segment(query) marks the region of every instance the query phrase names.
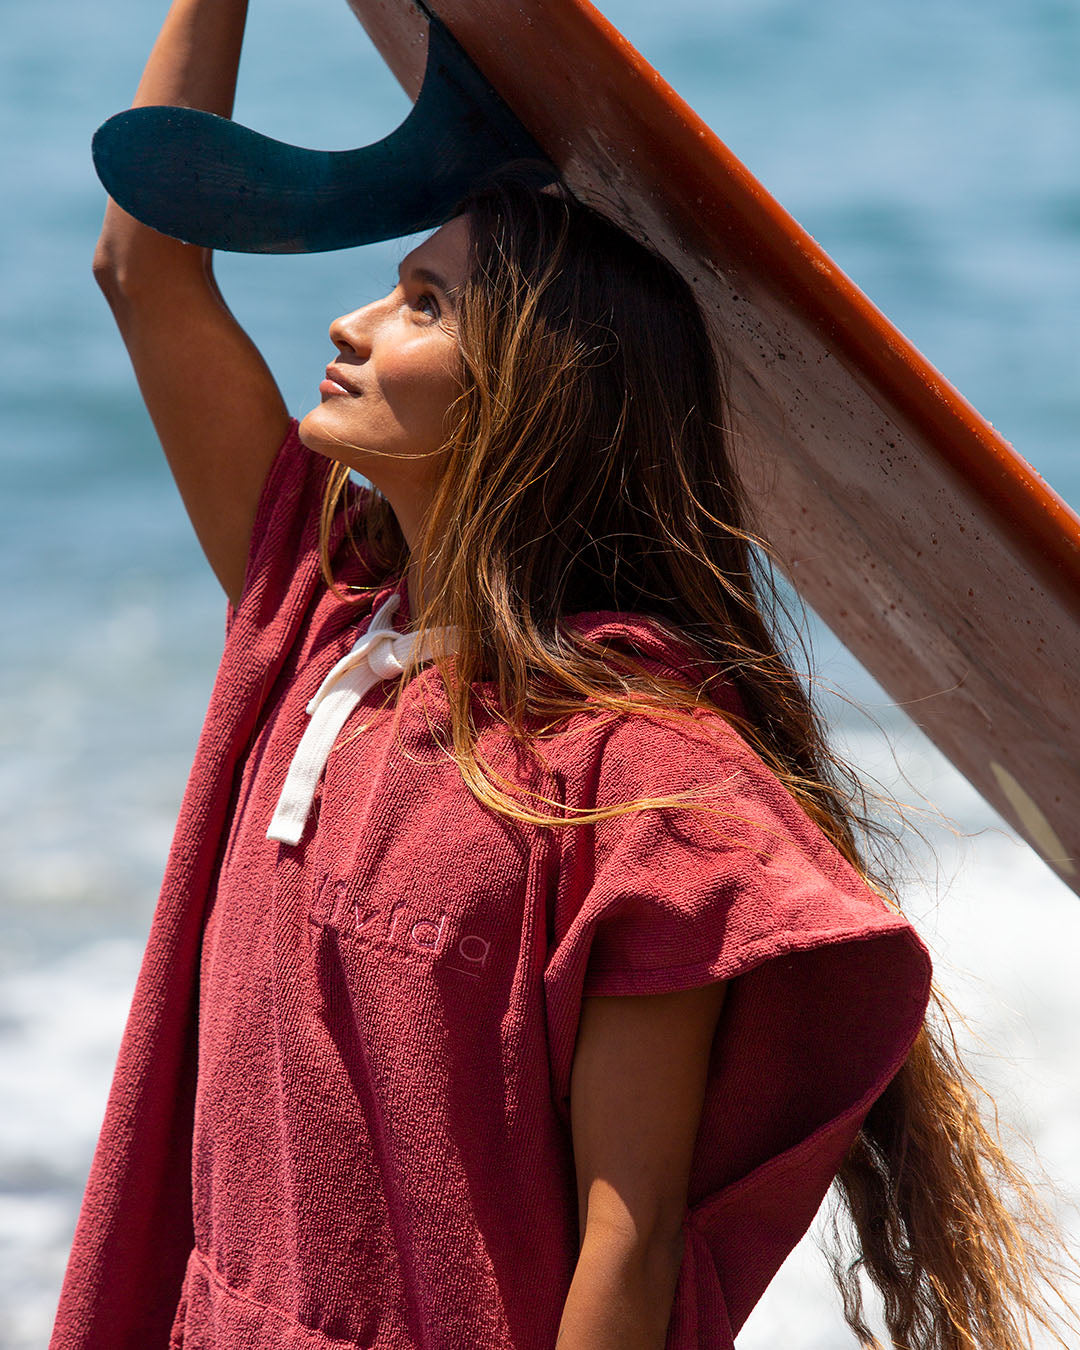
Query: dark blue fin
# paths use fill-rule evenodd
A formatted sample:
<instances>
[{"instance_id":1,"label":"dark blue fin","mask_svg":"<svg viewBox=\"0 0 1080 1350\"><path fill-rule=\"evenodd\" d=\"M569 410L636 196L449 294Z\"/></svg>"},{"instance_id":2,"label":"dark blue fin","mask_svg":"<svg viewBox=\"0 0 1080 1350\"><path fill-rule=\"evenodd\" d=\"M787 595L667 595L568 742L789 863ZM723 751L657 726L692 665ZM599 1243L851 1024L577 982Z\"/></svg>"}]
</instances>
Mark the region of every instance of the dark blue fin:
<instances>
[{"instance_id":1,"label":"dark blue fin","mask_svg":"<svg viewBox=\"0 0 1080 1350\"><path fill-rule=\"evenodd\" d=\"M251 253L297 253L327 251L398 237L445 223L465 193L504 164L526 159L538 184L557 180L558 172L439 20L431 20L425 80L408 118L384 140L350 151L317 151L289 145L212 114L176 107L142 107L123 112L104 122L93 138L94 167L108 192L128 213L160 232L213 249Z\"/></svg>"}]
</instances>

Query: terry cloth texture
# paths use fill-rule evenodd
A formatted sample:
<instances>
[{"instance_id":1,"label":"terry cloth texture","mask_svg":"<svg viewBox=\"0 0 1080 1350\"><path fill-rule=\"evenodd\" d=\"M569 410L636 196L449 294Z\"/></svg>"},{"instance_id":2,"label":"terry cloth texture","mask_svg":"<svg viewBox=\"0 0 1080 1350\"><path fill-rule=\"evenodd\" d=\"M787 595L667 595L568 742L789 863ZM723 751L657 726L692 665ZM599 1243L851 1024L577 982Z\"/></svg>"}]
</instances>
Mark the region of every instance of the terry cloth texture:
<instances>
[{"instance_id":1,"label":"terry cloth texture","mask_svg":"<svg viewBox=\"0 0 1080 1350\"><path fill-rule=\"evenodd\" d=\"M316 525L328 464L300 445L292 427L262 494L243 599L230 616L225 651L175 837L68 1268L52 1344L55 1350L331 1350L552 1350L579 1245L568 1091L582 996L661 993L731 979L713 1048L684 1221L685 1249L667 1341L668 1350L731 1350L734 1334L812 1218L866 1112L902 1062L926 1011L930 961L909 924L874 897L723 718L703 711L688 730L654 718L581 714L541 744L545 764L519 760L495 724L481 722L482 749L497 769L569 806L591 806L709 786L717 813L649 808L593 826L548 830L506 821L477 804L439 743L448 722L438 667L425 666L390 707L394 683L375 683L350 713L329 757L297 845L266 840L267 828L319 685L394 593L396 630L409 624L404 582L379 583L347 544L337 545L338 574L357 589L339 597L320 580ZM592 613L573 620L592 639L632 647L660 669L684 669L688 653L643 616Z\"/></svg>"}]
</instances>

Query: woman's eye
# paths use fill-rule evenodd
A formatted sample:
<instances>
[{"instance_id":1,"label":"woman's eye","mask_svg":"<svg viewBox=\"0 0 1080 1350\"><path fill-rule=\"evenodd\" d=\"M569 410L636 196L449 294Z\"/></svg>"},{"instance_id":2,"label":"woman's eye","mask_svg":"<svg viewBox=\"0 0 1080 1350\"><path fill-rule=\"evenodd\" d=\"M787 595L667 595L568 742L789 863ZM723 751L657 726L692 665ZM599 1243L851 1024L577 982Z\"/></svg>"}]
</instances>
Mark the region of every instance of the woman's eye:
<instances>
[{"instance_id":1,"label":"woman's eye","mask_svg":"<svg viewBox=\"0 0 1080 1350\"><path fill-rule=\"evenodd\" d=\"M431 316L431 318L437 320L441 315L441 310L437 299L432 293L422 293L417 300L417 308Z\"/></svg>"}]
</instances>

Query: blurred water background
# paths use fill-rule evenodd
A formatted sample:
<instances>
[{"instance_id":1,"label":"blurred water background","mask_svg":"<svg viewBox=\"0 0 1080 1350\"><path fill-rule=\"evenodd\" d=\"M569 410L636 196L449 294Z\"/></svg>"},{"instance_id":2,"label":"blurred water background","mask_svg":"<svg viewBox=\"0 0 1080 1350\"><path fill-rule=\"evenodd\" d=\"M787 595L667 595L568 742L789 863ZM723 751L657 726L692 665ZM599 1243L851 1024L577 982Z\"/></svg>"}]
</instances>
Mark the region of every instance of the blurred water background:
<instances>
[{"instance_id":1,"label":"blurred water background","mask_svg":"<svg viewBox=\"0 0 1080 1350\"><path fill-rule=\"evenodd\" d=\"M0 1350L43 1346L183 783L221 645L223 606L172 487L109 315L90 278L90 260L104 202L88 156L92 129L129 102L166 0L114 0L106 7L69 0L0 0L0 152L4 156L0 233L0 541L5 598L0 669L0 913ZM1080 336L1080 7L1064 0L665 0L607 0L602 8L867 293L1074 506L1080 504L1078 340ZM906 801L941 807L960 832L929 823L931 852L914 840L906 905L934 953L941 982L972 1023L965 1037L976 1072L997 1092L1005 1121L1031 1136L1061 1192L1060 1211L1074 1242L1080 1232L1080 903L992 813L824 630L813 628L821 677L866 705L883 730L829 698L835 731L860 765ZM398 123L408 104L341 0L254 0L236 115L267 133L304 144L340 149L374 139ZM219 258L222 290L269 359L295 413L315 403L331 317L383 292L406 245L396 243L343 254L281 259ZM743 1349L840 1350L851 1345L812 1236L793 1254L739 1339Z\"/></svg>"}]
</instances>

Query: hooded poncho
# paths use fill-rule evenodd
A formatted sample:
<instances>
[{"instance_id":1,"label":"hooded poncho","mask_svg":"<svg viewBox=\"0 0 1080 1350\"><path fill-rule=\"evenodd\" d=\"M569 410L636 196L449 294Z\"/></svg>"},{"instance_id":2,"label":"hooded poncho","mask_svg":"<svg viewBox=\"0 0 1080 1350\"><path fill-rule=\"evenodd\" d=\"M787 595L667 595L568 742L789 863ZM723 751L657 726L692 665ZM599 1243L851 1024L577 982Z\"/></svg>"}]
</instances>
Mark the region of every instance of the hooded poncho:
<instances>
[{"instance_id":1,"label":"hooded poncho","mask_svg":"<svg viewBox=\"0 0 1080 1350\"><path fill-rule=\"evenodd\" d=\"M552 1350L578 1252L577 1200L569 1112L570 1077L582 996L664 993L721 979L731 980L713 1046L689 1186L684 1255L667 1336L667 1350L731 1350L734 1334L812 1218L867 1111L903 1061L925 1014L930 974L928 956L909 924L870 891L729 724L712 710L683 727L655 716L582 712L539 743L543 761L516 755L496 724L480 722L481 749L496 769L560 803L583 808L710 787L717 812L650 807L593 825L545 829L507 820L477 803L444 748L446 696L435 666L422 669L390 707L395 685L377 681L348 716L328 758L297 845L265 838L316 692L379 610L402 632L408 620L404 581L383 585L338 534L335 571L352 590L336 595L320 577L317 520L329 463L300 445L294 423L263 488L242 600L229 617L225 650L180 816L73 1245L52 1343L54 1350L331 1350ZM572 619L593 640L631 649L662 673L684 670L687 653L646 616L601 612Z\"/></svg>"}]
</instances>

